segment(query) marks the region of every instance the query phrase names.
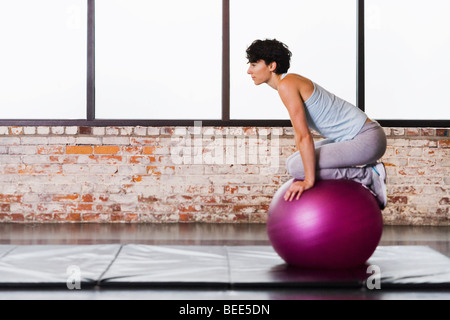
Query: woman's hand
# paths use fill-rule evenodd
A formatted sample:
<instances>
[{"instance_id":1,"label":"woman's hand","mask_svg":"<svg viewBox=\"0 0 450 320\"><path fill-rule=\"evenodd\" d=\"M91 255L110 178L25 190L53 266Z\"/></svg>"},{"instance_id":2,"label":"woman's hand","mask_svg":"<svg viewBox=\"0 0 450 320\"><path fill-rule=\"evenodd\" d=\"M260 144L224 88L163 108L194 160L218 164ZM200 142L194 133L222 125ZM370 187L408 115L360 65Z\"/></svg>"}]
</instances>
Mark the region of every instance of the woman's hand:
<instances>
[{"instance_id":1,"label":"woman's hand","mask_svg":"<svg viewBox=\"0 0 450 320\"><path fill-rule=\"evenodd\" d=\"M299 200L303 192L310 189L314 186L314 183L312 183L305 181L296 181L292 183L287 192L286 192L284 197L285 201L293 201L295 197L297 201L298 200Z\"/></svg>"}]
</instances>

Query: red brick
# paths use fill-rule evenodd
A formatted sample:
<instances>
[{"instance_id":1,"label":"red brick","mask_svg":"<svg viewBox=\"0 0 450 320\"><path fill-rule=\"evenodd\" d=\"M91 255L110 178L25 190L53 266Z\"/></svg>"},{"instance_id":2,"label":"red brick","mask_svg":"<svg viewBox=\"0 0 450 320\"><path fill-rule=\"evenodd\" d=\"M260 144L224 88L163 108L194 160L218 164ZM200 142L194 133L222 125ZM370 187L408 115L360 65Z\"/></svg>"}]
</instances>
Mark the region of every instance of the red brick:
<instances>
[{"instance_id":1,"label":"red brick","mask_svg":"<svg viewBox=\"0 0 450 320\"><path fill-rule=\"evenodd\" d=\"M143 154L146 155L154 155L155 153L155 151L157 147L151 146L153 147L144 147L143 150Z\"/></svg>"},{"instance_id":2,"label":"red brick","mask_svg":"<svg viewBox=\"0 0 450 320\"><path fill-rule=\"evenodd\" d=\"M24 222L26 220L24 214L18 213L15 213L11 214L11 221L14 222Z\"/></svg>"},{"instance_id":3,"label":"red brick","mask_svg":"<svg viewBox=\"0 0 450 320\"><path fill-rule=\"evenodd\" d=\"M138 214L136 213L125 213L123 216L123 217L122 221L127 222L134 222L138 220Z\"/></svg>"},{"instance_id":4,"label":"red brick","mask_svg":"<svg viewBox=\"0 0 450 320\"><path fill-rule=\"evenodd\" d=\"M81 222L82 218L81 220L81 214L79 213L69 213L66 218L65 220L69 222Z\"/></svg>"},{"instance_id":5,"label":"red brick","mask_svg":"<svg viewBox=\"0 0 450 320\"><path fill-rule=\"evenodd\" d=\"M106 222L103 220L105 220L103 216L105 215L102 213L85 213L83 214L82 214L81 218L83 222Z\"/></svg>"},{"instance_id":6,"label":"red brick","mask_svg":"<svg viewBox=\"0 0 450 320\"><path fill-rule=\"evenodd\" d=\"M112 211L115 212L121 212L121 208L120 204L113 204L111 207Z\"/></svg>"},{"instance_id":7,"label":"red brick","mask_svg":"<svg viewBox=\"0 0 450 320\"><path fill-rule=\"evenodd\" d=\"M139 217L139 215L135 213L112 213L110 217L112 222L137 222Z\"/></svg>"},{"instance_id":8,"label":"red brick","mask_svg":"<svg viewBox=\"0 0 450 320\"><path fill-rule=\"evenodd\" d=\"M224 191L225 189L225 193L233 194L237 193L237 192L239 188L238 186L232 186L226 185Z\"/></svg>"},{"instance_id":9,"label":"red brick","mask_svg":"<svg viewBox=\"0 0 450 320\"><path fill-rule=\"evenodd\" d=\"M420 136L421 132L419 128L407 128L406 131L406 135L409 136Z\"/></svg>"},{"instance_id":10,"label":"red brick","mask_svg":"<svg viewBox=\"0 0 450 320\"><path fill-rule=\"evenodd\" d=\"M14 195L0 194L0 203L14 203L21 202L23 196L19 195Z\"/></svg>"},{"instance_id":11,"label":"red brick","mask_svg":"<svg viewBox=\"0 0 450 320\"><path fill-rule=\"evenodd\" d=\"M82 135L92 135L93 128L91 127L79 127L79 133Z\"/></svg>"},{"instance_id":12,"label":"red brick","mask_svg":"<svg viewBox=\"0 0 450 320\"><path fill-rule=\"evenodd\" d=\"M441 148L450 148L450 140L441 140L438 142L438 146Z\"/></svg>"},{"instance_id":13,"label":"red brick","mask_svg":"<svg viewBox=\"0 0 450 320\"><path fill-rule=\"evenodd\" d=\"M82 202L94 202L94 197L90 194L86 194L82 196Z\"/></svg>"},{"instance_id":14,"label":"red brick","mask_svg":"<svg viewBox=\"0 0 450 320\"><path fill-rule=\"evenodd\" d=\"M424 136L433 136L437 135L435 133L435 129L427 128L422 128L421 131L421 135Z\"/></svg>"},{"instance_id":15,"label":"red brick","mask_svg":"<svg viewBox=\"0 0 450 320\"><path fill-rule=\"evenodd\" d=\"M195 220L193 215L189 213L180 213L179 216L179 222L194 222Z\"/></svg>"},{"instance_id":16,"label":"red brick","mask_svg":"<svg viewBox=\"0 0 450 320\"><path fill-rule=\"evenodd\" d=\"M93 205L91 204L82 203L78 203L76 206L72 207L72 211L76 213L77 212L83 212L92 211L93 209Z\"/></svg>"},{"instance_id":17,"label":"red brick","mask_svg":"<svg viewBox=\"0 0 450 320\"><path fill-rule=\"evenodd\" d=\"M408 202L408 198L405 196L389 196L388 199L389 197L388 203L397 204L407 204Z\"/></svg>"},{"instance_id":18,"label":"red brick","mask_svg":"<svg viewBox=\"0 0 450 320\"><path fill-rule=\"evenodd\" d=\"M97 146L95 147L94 148L94 153L97 154L109 154L114 155L120 152L121 148L117 146Z\"/></svg>"},{"instance_id":19,"label":"red brick","mask_svg":"<svg viewBox=\"0 0 450 320\"><path fill-rule=\"evenodd\" d=\"M10 212L10 204L0 204L0 212L6 213L4 212Z\"/></svg>"},{"instance_id":20,"label":"red brick","mask_svg":"<svg viewBox=\"0 0 450 320\"><path fill-rule=\"evenodd\" d=\"M70 194L72 195L55 195L52 200L57 202L74 201L78 200L79 199L79 195L75 194Z\"/></svg>"},{"instance_id":21,"label":"red brick","mask_svg":"<svg viewBox=\"0 0 450 320\"><path fill-rule=\"evenodd\" d=\"M66 154L93 154L93 147L91 146L67 146L66 149Z\"/></svg>"}]
</instances>

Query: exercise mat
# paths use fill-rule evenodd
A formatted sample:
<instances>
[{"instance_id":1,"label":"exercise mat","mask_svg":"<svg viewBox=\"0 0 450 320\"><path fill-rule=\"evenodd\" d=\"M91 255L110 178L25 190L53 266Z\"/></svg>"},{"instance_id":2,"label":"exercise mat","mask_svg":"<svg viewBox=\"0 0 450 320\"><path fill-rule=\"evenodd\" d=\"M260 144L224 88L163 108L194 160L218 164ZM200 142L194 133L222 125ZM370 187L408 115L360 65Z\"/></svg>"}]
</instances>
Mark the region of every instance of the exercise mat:
<instances>
[{"instance_id":1,"label":"exercise mat","mask_svg":"<svg viewBox=\"0 0 450 320\"><path fill-rule=\"evenodd\" d=\"M68 283L78 283L84 288L91 286L95 286L113 261L121 248L121 245L93 245L89 246L53 245L32 245L28 246L4 246L0 249L0 287L35 287L58 286L67 287ZM5 254L1 254L2 250Z\"/></svg>"},{"instance_id":2,"label":"exercise mat","mask_svg":"<svg viewBox=\"0 0 450 320\"><path fill-rule=\"evenodd\" d=\"M364 288L369 284L383 288L450 288L450 259L443 255L427 247L417 246L379 246L366 265L353 269L334 270L300 269L286 265L270 246L160 246L133 244L124 245L36 246L0 246L0 287L31 287L60 286L65 287L69 284L79 282L82 288L93 287L171 287L189 288L208 287L221 289L240 288L270 288L274 287L287 288L325 288L329 287Z\"/></svg>"},{"instance_id":3,"label":"exercise mat","mask_svg":"<svg viewBox=\"0 0 450 320\"><path fill-rule=\"evenodd\" d=\"M137 245L125 245L114 262L102 278L100 284L111 286L184 286L215 286L226 287L229 283L229 271L227 253L227 248L218 246L159 246Z\"/></svg>"}]
</instances>

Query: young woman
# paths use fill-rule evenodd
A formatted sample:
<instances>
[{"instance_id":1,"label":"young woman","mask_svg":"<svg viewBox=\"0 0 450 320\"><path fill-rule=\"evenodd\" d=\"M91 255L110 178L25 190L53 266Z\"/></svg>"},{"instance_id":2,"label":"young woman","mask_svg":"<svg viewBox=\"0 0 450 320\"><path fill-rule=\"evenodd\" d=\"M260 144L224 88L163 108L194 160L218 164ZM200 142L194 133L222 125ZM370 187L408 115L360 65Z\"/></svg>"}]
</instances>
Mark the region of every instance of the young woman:
<instances>
[{"instance_id":1,"label":"young woman","mask_svg":"<svg viewBox=\"0 0 450 320\"><path fill-rule=\"evenodd\" d=\"M387 142L383 128L376 122L372 120L360 109L329 92L309 79L297 74L287 73L290 67L290 61L292 54L286 45L276 40L256 40L247 50L247 58L250 65L248 72L256 85L267 84L278 92L281 99L288 110L295 134L295 141L298 151L287 159L287 170L296 180L285 194L285 201L291 201L300 198L303 191L313 188L316 180L345 179L354 180L369 188L376 197L383 210L387 203L386 181L386 173L384 165L376 162L385 154ZM313 141L311 129L322 135L326 139L317 143Z\"/></svg>"}]
</instances>

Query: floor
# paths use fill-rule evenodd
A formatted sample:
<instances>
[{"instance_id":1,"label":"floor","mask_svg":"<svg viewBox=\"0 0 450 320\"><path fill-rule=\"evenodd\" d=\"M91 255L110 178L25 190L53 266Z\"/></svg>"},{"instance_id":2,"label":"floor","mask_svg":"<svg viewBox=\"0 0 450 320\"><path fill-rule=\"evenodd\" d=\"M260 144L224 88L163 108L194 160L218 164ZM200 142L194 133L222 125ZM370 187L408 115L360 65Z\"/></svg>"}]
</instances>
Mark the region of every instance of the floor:
<instances>
[{"instance_id":1,"label":"floor","mask_svg":"<svg viewBox=\"0 0 450 320\"><path fill-rule=\"evenodd\" d=\"M39 225L17 224L0 224L0 244L29 245L51 245L128 244L210 246L246 246L250 245L263 246L271 245L266 235L265 225L257 224L118 224L111 225L105 224L43 224ZM315 299L372 299L376 300L409 299L450 299L450 292L442 290L378 290L337 288L333 289L278 289L246 290L172 289L115 289L95 288L78 291L43 289L18 289L0 290L0 300L7 299L112 299L191 300L270 300ZM385 226L380 246L411 246L427 246L450 258L450 227L431 227Z\"/></svg>"}]
</instances>

